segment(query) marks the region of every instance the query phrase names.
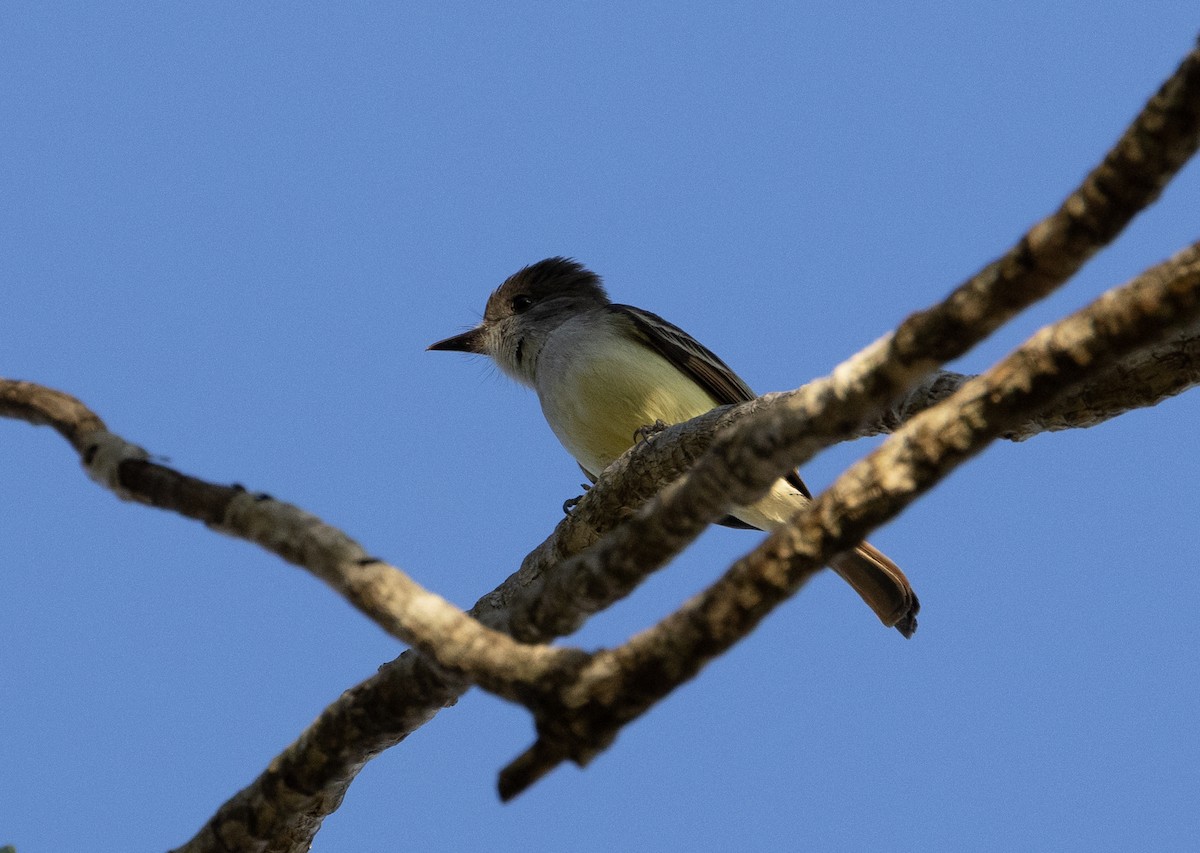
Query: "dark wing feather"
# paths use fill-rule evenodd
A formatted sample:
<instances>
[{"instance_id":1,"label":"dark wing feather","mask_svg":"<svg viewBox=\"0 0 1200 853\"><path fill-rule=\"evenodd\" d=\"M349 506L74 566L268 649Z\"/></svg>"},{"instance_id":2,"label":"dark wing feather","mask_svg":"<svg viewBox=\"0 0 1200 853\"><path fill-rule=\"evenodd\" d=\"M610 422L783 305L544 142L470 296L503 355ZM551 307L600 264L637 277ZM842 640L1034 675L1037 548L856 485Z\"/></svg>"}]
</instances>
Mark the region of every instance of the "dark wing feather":
<instances>
[{"instance_id":1,"label":"dark wing feather","mask_svg":"<svg viewBox=\"0 0 1200 853\"><path fill-rule=\"evenodd\" d=\"M719 405L740 403L754 399L756 395L721 359L680 328L652 313L628 305L610 304L606 309L630 320L644 342L690 377L713 397Z\"/></svg>"},{"instance_id":2,"label":"dark wing feather","mask_svg":"<svg viewBox=\"0 0 1200 853\"><path fill-rule=\"evenodd\" d=\"M757 397L746 383L716 355L683 330L655 314L629 305L609 304L605 309L630 320L644 343L682 371L708 392L720 405L733 404L749 401ZM792 471L784 479L808 498L813 496L796 472Z\"/></svg>"},{"instance_id":3,"label":"dark wing feather","mask_svg":"<svg viewBox=\"0 0 1200 853\"><path fill-rule=\"evenodd\" d=\"M606 308L628 319L643 342L699 384L720 404L732 404L751 400L755 396L749 388L724 362L682 330L655 315L630 306L613 304ZM888 558L864 541L853 551L837 555L831 564L872 608L886 625L895 627L908 638L915 630L919 602L903 572ZM810 493L796 472L792 471L786 477L787 482L811 499ZM736 527L749 527L735 518L729 517L718 523Z\"/></svg>"}]
</instances>

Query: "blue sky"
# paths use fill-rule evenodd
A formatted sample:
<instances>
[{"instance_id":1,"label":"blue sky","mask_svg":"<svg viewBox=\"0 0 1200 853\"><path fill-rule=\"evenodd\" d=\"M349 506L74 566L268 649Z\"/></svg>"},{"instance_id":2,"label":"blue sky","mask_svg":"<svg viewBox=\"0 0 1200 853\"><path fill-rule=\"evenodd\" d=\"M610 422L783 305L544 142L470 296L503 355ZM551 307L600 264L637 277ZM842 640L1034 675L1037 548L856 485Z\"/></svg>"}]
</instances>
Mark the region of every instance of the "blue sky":
<instances>
[{"instance_id":1,"label":"blue sky","mask_svg":"<svg viewBox=\"0 0 1200 853\"><path fill-rule=\"evenodd\" d=\"M1197 33L1194 3L1135 4L755 4L752 8L662 4L7 4L0 14L0 375L39 381L80 396L118 432L193 475L263 490L317 513L462 606L492 588L549 532L581 477L543 423L534 398L480 361L423 348L476 322L488 292L517 267L552 254L572 255L602 273L614 298L647 307L691 331L761 391L788 389L824 372L994 257L1075 185L1184 54ZM882 628L843 583L823 575L738 648L629 729L586 771L564 767L510 806L497 803L494 774L533 737L525 713L477 691L366 768L317 839L316 851L463 850L1187 849L1200 834L1195 541L1198 396L1188 395L1094 429L993 447L872 538L906 569L924 602L920 632L909 642ZM332 700L401 649L315 580L250 546L164 513L120 502L87 480L68 446L51 431L0 421L0 762L0 841L21 851L160 850L183 842ZM1196 239L1196 164L1067 288L956 365L978 371L1037 328ZM751 532L718 530L573 640L588 647L616 643L670 610L757 541ZM830 450L804 470L819 487L871 444Z\"/></svg>"}]
</instances>

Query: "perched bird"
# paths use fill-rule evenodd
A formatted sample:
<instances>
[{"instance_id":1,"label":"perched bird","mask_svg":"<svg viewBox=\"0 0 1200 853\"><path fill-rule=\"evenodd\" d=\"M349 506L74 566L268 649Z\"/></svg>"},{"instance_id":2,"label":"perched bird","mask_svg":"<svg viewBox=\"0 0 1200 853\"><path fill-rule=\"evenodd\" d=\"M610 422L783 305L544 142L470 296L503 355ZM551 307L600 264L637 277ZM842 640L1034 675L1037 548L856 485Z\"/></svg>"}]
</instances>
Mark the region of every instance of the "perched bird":
<instances>
[{"instance_id":1,"label":"perched bird","mask_svg":"<svg viewBox=\"0 0 1200 853\"><path fill-rule=\"evenodd\" d=\"M467 332L432 344L428 349L482 354L491 358L504 373L537 391L545 418L562 444L592 480L632 445L639 430L660 421L667 424L681 423L719 406L753 400L754 393L722 360L678 327L645 310L611 302L598 276L571 259L555 257L527 266L508 278L488 299L482 323ZM859 594L885 624L910 637L915 629L919 602L903 572L882 553L864 541L857 549L837 555L830 564ZM795 471L776 482L769 493L754 505L734 508L728 523L767 531L781 524L812 496Z\"/></svg>"}]
</instances>

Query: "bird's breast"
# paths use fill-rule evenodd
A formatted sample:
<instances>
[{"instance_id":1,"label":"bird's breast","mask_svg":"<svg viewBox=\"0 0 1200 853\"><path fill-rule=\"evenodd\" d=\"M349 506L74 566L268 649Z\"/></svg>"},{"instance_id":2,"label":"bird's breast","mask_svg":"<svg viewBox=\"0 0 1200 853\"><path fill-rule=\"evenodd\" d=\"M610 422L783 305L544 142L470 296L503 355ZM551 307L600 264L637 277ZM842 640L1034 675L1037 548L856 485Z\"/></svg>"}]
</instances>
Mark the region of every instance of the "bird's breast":
<instances>
[{"instance_id":1,"label":"bird's breast","mask_svg":"<svg viewBox=\"0 0 1200 853\"><path fill-rule=\"evenodd\" d=\"M537 387L544 415L560 442L589 473L596 475L633 444L636 430L660 420L668 424L680 423L712 409L717 402L702 388L663 357L637 342L607 336L588 345L569 348L548 346L539 362Z\"/></svg>"}]
</instances>

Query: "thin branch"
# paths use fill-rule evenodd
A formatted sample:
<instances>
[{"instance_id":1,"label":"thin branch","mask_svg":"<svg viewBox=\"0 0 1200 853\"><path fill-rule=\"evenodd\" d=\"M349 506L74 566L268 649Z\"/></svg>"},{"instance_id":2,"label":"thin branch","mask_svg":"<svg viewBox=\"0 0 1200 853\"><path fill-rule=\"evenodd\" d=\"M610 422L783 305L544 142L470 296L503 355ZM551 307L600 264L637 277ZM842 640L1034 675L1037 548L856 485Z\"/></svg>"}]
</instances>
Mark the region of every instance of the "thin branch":
<instances>
[{"instance_id":1,"label":"thin branch","mask_svg":"<svg viewBox=\"0 0 1200 853\"><path fill-rule=\"evenodd\" d=\"M1005 432L1127 353L1150 347L1200 319L1200 246L1199 242L1062 321L1044 329L986 373L966 383L946 401L914 417L868 457L851 467L829 488L754 551L737 562L715 584L654 627L636 635L623 646L593 655L570 685L541 693L534 709L538 725L538 741L501 772L499 786L503 799L514 797L563 760L584 764L612 742L621 728L699 672L703 666L752 631L769 612L792 595L835 554L856 543L877 526L895 517L914 500Z\"/></svg>"},{"instance_id":2,"label":"thin branch","mask_svg":"<svg viewBox=\"0 0 1200 853\"><path fill-rule=\"evenodd\" d=\"M1088 381L1055 399L1052 404L1002 434L1000 438L1020 442L1042 433L1091 427L1135 409L1150 407L1200 384L1200 329L1188 327L1161 345L1131 353ZM922 382L873 422L866 424L853 438L892 433L916 414L947 398L975 376L940 370Z\"/></svg>"},{"instance_id":3,"label":"thin branch","mask_svg":"<svg viewBox=\"0 0 1200 853\"><path fill-rule=\"evenodd\" d=\"M317 576L388 633L430 655L438 664L500 695L515 699L524 684L546 681L571 655L570 650L522 645L504 633L485 627L439 596L422 588L402 571L368 555L362 547L343 532L295 506L236 486L218 486L150 460L145 450L108 431L102 419L73 396L37 384L0 378L0 414L55 428L75 446L90 477L113 490L121 498L169 510L202 521L215 530L252 542Z\"/></svg>"}]
</instances>

